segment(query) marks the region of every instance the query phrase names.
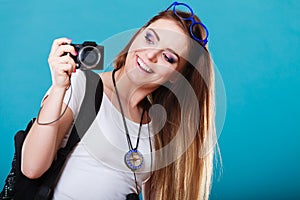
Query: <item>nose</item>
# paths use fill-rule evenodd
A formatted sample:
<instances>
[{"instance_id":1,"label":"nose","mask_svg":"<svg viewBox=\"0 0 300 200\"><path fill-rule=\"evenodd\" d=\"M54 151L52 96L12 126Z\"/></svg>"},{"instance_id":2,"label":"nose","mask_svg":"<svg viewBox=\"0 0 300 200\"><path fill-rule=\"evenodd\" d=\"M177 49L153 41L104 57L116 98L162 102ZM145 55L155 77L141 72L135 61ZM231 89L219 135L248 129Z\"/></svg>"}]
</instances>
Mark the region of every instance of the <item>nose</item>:
<instances>
[{"instance_id":1,"label":"nose","mask_svg":"<svg viewBox=\"0 0 300 200\"><path fill-rule=\"evenodd\" d=\"M158 57L160 53L160 50L158 49L147 49L146 51L146 55L149 61L150 60L152 62L156 63L158 61Z\"/></svg>"}]
</instances>

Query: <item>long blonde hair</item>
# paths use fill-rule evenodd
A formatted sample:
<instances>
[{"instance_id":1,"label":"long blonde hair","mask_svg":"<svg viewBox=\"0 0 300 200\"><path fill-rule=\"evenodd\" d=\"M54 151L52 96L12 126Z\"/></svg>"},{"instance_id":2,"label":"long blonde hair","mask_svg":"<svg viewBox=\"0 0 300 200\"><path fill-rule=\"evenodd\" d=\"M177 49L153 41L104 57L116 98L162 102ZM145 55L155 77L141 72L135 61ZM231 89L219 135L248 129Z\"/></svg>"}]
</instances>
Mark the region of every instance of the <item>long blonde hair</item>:
<instances>
[{"instance_id":1,"label":"long blonde hair","mask_svg":"<svg viewBox=\"0 0 300 200\"><path fill-rule=\"evenodd\" d=\"M214 146L216 143L215 123L214 74L210 55L206 47L202 47L198 44L196 45L190 45L189 55L186 59L185 65L179 73L183 75L174 83L169 82L161 86L152 93L152 104L159 104L163 106L166 111L167 116L166 120L162 120L161 113L154 113L151 117L154 131L159 129L155 127L160 127L159 132L155 134L154 143L155 150L159 152L155 154L154 172L146 184L147 191L144 190L145 198L166 200L173 199L208 199L210 191L213 167ZM167 19L175 21L188 35L189 31L190 21L185 21L174 15L172 11L166 11L160 13L143 26L132 38L125 48L120 52L115 61L115 67L119 68L124 66L128 51L131 44L139 32L152 23L160 19ZM193 33L200 38L203 38L204 29L196 28ZM188 14L181 12L177 12L184 17ZM190 98L191 92L196 98ZM158 151L163 148L168 149L165 151ZM200 20L195 16L196 22ZM162 127L161 122L165 122ZM188 84L186 88L186 80ZM172 141L172 145L168 144Z\"/></svg>"}]
</instances>

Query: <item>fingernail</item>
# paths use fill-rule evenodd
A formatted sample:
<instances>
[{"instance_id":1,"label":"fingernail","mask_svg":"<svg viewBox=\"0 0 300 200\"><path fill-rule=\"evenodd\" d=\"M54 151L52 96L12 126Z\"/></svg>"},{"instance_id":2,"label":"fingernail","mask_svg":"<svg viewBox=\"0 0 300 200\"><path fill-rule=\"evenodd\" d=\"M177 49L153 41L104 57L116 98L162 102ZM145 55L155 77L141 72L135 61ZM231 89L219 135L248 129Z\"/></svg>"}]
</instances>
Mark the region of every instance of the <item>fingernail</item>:
<instances>
[{"instance_id":1,"label":"fingernail","mask_svg":"<svg viewBox=\"0 0 300 200\"><path fill-rule=\"evenodd\" d=\"M75 73L76 72L76 68L74 68L73 72Z\"/></svg>"},{"instance_id":2,"label":"fingernail","mask_svg":"<svg viewBox=\"0 0 300 200\"><path fill-rule=\"evenodd\" d=\"M75 50L75 56L79 55L78 54Z\"/></svg>"},{"instance_id":3,"label":"fingernail","mask_svg":"<svg viewBox=\"0 0 300 200\"><path fill-rule=\"evenodd\" d=\"M69 42L70 45L72 43L72 39L70 38L68 38Z\"/></svg>"}]
</instances>

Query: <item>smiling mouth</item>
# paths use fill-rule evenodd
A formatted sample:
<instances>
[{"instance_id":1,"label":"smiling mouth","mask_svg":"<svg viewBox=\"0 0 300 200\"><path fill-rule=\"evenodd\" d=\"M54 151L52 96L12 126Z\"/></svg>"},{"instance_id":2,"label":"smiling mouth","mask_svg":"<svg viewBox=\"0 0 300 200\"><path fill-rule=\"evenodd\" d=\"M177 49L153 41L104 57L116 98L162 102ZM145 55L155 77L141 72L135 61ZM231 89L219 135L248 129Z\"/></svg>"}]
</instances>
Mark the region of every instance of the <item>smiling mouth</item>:
<instances>
[{"instance_id":1,"label":"smiling mouth","mask_svg":"<svg viewBox=\"0 0 300 200\"><path fill-rule=\"evenodd\" d=\"M153 73L153 71L144 63L142 59L137 56L137 59L136 60L138 65L140 69L147 73Z\"/></svg>"}]
</instances>

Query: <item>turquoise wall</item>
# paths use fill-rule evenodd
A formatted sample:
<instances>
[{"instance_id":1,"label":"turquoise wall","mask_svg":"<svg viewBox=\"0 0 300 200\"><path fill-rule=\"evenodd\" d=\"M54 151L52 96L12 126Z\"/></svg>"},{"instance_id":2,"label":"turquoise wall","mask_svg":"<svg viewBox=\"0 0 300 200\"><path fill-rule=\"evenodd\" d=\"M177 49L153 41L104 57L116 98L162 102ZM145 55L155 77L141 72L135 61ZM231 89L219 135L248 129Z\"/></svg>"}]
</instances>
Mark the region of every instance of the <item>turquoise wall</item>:
<instances>
[{"instance_id":1,"label":"turquoise wall","mask_svg":"<svg viewBox=\"0 0 300 200\"><path fill-rule=\"evenodd\" d=\"M300 137L299 118L300 108L298 104L300 97L300 2L296 0L227 0L199 1L186 1L202 19L210 30L210 47L215 63L223 78L227 99L225 124L219 139L223 162L222 173L220 173L220 167L216 166L211 199L300 199L300 152L299 145ZM75 41L94 40L101 42L114 35L127 30L139 27L156 13L167 8L172 1L123 1L119 0L101 1L97 0L73 1L68 0L62 1L54 0L45 2L34 0L21 1L15 0L0 0L0 89L1 93L0 104L0 158L1 162L0 173L0 187L2 188L5 177L9 170L13 151L13 136L16 131L24 128L30 118L36 116L41 98L51 83L47 59L52 39L63 36L70 37Z\"/></svg>"}]
</instances>

